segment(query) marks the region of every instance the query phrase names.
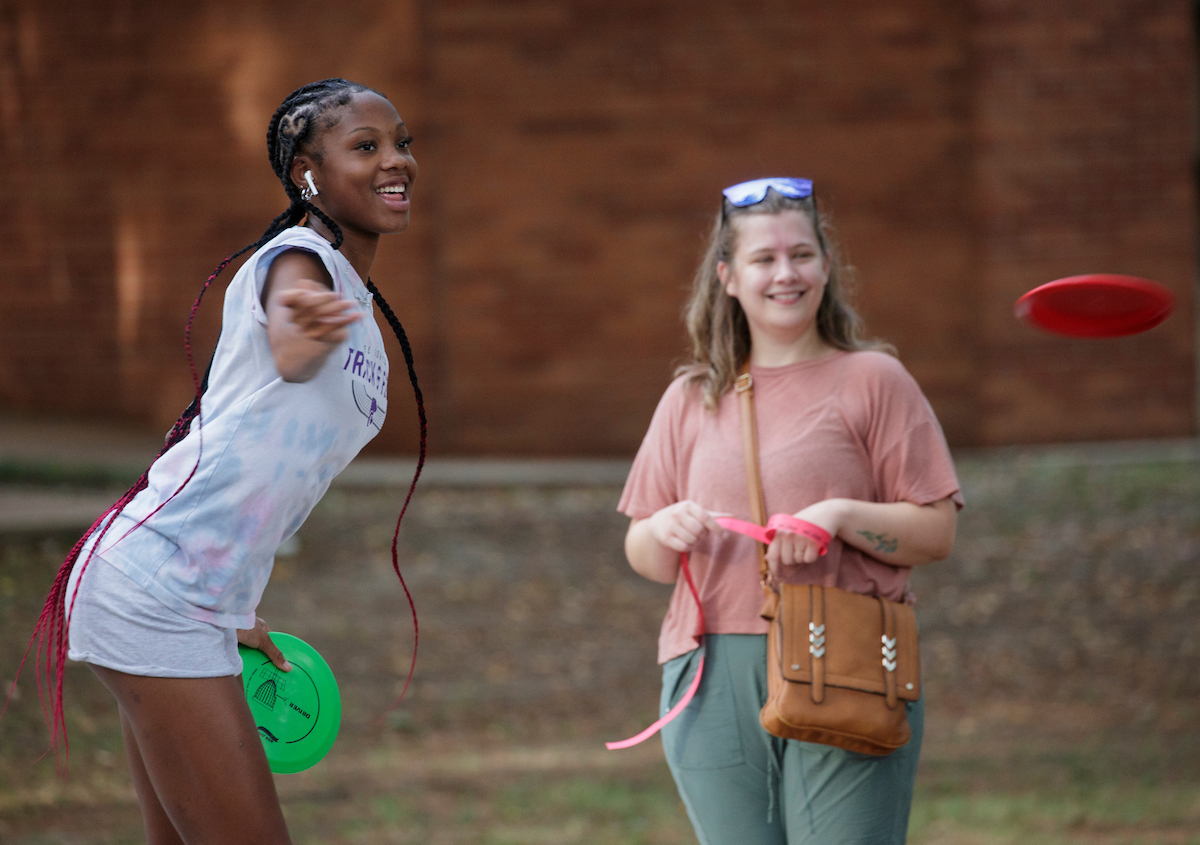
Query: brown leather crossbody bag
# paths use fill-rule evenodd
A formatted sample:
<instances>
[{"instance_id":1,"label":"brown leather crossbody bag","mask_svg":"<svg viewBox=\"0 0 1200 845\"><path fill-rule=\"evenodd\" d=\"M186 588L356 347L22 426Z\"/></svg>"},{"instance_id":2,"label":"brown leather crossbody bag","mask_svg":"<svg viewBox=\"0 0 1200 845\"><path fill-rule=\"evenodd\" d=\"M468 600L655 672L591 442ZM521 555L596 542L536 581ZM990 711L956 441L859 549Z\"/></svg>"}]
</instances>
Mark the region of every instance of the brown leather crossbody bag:
<instances>
[{"instance_id":1,"label":"brown leather crossbody bag","mask_svg":"<svg viewBox=\"0 0 1200 845\"><path fill-rule=\"evenodd\" d=\"M820 585L774 584L766 559L766 545L757 543L761 578L766 600L760 615L770 623L767 648L768 698L760 713L760 724L774 736L819 743L874 755L887 755L907 743L911 735L904 702L920 698L919 650L915 615L910 605ZM765 526L767 518L760 472L752 377L745 370L735 383L740 401L746 473L753 521Z\"/></svg>"}]
</instances>

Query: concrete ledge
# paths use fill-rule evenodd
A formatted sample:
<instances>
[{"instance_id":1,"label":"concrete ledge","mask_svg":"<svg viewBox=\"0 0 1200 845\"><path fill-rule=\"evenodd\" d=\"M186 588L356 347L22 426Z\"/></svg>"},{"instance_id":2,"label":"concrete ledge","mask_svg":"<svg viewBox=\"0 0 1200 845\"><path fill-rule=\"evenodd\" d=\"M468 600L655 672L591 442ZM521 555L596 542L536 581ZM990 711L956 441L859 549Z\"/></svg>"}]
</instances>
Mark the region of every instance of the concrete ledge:
<instances>
[{"instance_id":1,"label":"concrete ledge","mask_svg":"<svg viewBox=\"0 0 1200 845\"><path fill-rule=\"evenodd\" d=\"M154 457L161 445L161 435L112 424L24 418L0 414L0 485L114 487L131 484ZM436 457L429 460L422 475L422 486L473 487L535 485L622 485L632 463L625 459L525 459ZM1100 466L1145 463L1200 463L1200 438L1183 438L955 449L954 456L959 463L985 466L1016 462L1052 466ZM369 456L357 458L333 483L338 486L362 488L408 486L415 464L415 456L389 458Z\"/></svg>"},{"instance_id":2,"label":"concrete ledge","mask_svg":"<svg viewBox=\"0 0 1200 845\"><path fill-rule=\"evenodd\" d=\"M80 492L61 490L41 490L18 487L0 486L0 532L33 532L82 531L88 527L121 496L122 490Z\"/></svg>"},{"instance_id":3,"label":"concrete ledge","mask_svg":"<svg viewBox=\"0 0 1200 845\"><path fill-rule=\"evenodd\" d=\"M554 487L617 486L624 484L631 462L618 460L562 460L436 459L426 463L419 485L419 489L542 486ZM0 485L0 532L37 532L86 529L122 493L123 489L85 490L24 484ZM408 488L415 466L415 459L360 458L354 461L334 482L333 486L351 489ZM86 466L95 467L94 459Z\"/></svg>"},{"instance_id":4,"label":"concrete ledge","mask_svg":"<svg viewBox=\"0 0 1200 845\"><path fill-rule=\"evenodd\" d=\"M1200 438L1158 439L1022 445L979 448L963 448L952 450L955 462L987 464L1006 463L1028 463L1052 466L1105 466L1159 463L1187 463L1200 462Z\"/></svg>"},{"instance_id":5,"label":"concrete ledge","mask_svg":"<svg viewBox=\"0 0 1200 845\"><path fill-rule=\"evenodd\" d=\"M428 460L423 470L419 486L456 487L623 485L632 463L626 460L583 459L498 459L437 458ZM355 488L406 486L410 483L416 464L416 458L384 458L360 457L352 462L333 482L334 486Z\"/></svg>"},{"instance_id":6,"label":"concrete ledge","mask_svg":"<svg viewBox=\"0 0 1200 845\"><path fill-rule=\"evenodd\" d=\"M118 448L108 453L96 439L84 444L77 439L60 451L58 436L42 439L42 448L26 452L11 441L0 445L0 464L16 455L29 471L20 483L0 483L0 532L83 530L121 494L122 488L98 483L71 486L85 478L84 472L131 473L128 483L141 471L136 455ZM624 459L537 459L435 458L428 461L419 484L420 489L540 486L555 487L622 486L632 464ZM1200 464L1200 439L1187 439L1039 445L955 450L954 456L964 480L989 472L988 467L1038 466L1051 468L1169 463ZM411 480L416 458L359 457L332 484L343 489L406 488Z\"/></svg>"},{"instance_id":7,"label":"concrete ledge","mask_svg":"<svg viewBox=\"0 0 1200 845\"><path fill-rule=\"evenodd\" d=\"M135 478L153 459L162 445L165 433L157 434L111 423L29 418L0 415L0 459L15 464L45 464L76 467L106 467L125 472L132 471Z\"/></svg>"}]
</instances>

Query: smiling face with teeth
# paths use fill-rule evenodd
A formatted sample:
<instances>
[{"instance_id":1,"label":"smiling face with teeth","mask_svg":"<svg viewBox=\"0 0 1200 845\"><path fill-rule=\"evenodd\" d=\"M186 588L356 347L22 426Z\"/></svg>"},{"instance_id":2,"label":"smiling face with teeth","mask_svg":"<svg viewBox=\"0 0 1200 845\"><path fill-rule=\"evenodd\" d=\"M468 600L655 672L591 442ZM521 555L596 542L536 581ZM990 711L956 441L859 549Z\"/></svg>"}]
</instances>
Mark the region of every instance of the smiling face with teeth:
<instances>
[{"instance_id":1,"label":"smiling face with teeth","mask_svg":"<svg viewBox=\"0 0 1200 845\"><path fill-rule=\"evenodd\" d=\"M290 177L299 189L306 186L305 171L310 171L319 193L311 201L341 227L345 240L344 253L369 249L372 255L379 235L401 232L408 227L411 186L416 178L417 164L410 151L411 136L392 104L385 98L372 92L361 92L353 95L349 103L335 112L336 122L322 124L316 136L293 160ZM309 223L320 231L324 228L316 221Z\"/></svg>"},{"instance_id":2,"label":"smiling face with teeth","mask_svg":"<svg viewBox=\"0 0 1200 845\"><path fill-rule=\"evenodd\" d=\"M817 357L830 349L817 330L816 317L829 277L830 259L822 250L809 216L801 211L789 210L774 214L765 213L740 215L730 223L737 228L731 261L718 263L717 271L726 294L738 300L749 324L754 362L766 364L765 353L776 363Z\"/></svg>"}]
</instances>

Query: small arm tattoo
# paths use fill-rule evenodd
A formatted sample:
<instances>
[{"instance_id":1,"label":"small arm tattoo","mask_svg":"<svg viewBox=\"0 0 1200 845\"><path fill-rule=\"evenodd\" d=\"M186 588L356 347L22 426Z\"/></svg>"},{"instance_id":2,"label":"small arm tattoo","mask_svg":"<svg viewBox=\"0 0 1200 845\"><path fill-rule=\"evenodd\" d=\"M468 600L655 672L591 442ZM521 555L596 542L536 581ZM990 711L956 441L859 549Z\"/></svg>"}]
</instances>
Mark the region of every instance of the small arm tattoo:
<instances>
[{"instance_id":1,"label":"small arm tattoo","mask_svg":"<svg viewBox=\"0 0 1200 845\"><path fill-rule=\"evenodd\" d=\"M893 553L898 549L898 538L889 538L883 534L877 534L873 532L863 530L856 532L863 536L870 542L875 544L874 552Z\"/></svg>"}]
</instances>

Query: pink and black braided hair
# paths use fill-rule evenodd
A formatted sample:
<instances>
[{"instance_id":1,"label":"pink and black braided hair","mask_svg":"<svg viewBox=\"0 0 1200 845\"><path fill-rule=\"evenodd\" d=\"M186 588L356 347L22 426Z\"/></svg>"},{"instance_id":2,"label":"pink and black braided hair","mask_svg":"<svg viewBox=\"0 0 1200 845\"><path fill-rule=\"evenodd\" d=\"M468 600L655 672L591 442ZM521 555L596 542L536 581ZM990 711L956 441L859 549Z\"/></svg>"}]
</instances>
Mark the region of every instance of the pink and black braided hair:
<instances>
[{"instance_id":1,"label":"pink and black braided hair","mask_svg":"<svg viewBox=\"0 0 1200 845\"><path fill-rule=\"evenodd\" d=\"M196 395L169 432L156 460L190 433L193 420L199 420L197 432L203 451L201 399L207 387L208 373L199 378L192 355L191 332L195 316L206 291L225 268L238 257L261 246L310 215L322 221L334 235L333 249L339 249L344 237L338 224L314 205L303 198L289 176L295 154L305 150L319 158L320 151L311 147L321 131L337 124L337 110L349 104L355 93L380 93L368 87L339 78L330 78L303 86L290 94L277 109L267 127L267 149L273 170L282 183L290 202L288 209L273 219L261 237L222 261L204 283L190 310L184 333L185 349ZM83 573L115 519L135 496L148 486L149 467L129 489L95 521L72 548L59 569L17 673L18 677L33 649L39 694L54 749L61 731L65 766L69 753L63 706L63 687L70 617ZM397 543L401 521L410 503L426 457L427 422L410 343L399 320L369 277L365 284L399 341L416 401L420 434L417 466L392 535L391 560L411 609L414 627L413 657L400 698L405 696L415 668L418 628L415 604L398 566ZM85 544L95 534L96 540L83 563L69 609L66 605L68 583ZM179 488L131 532L182 491L199 467L199 459ZM17 684L14 680L0 714L5 711Z\"/></svg>"}]
</instances>

